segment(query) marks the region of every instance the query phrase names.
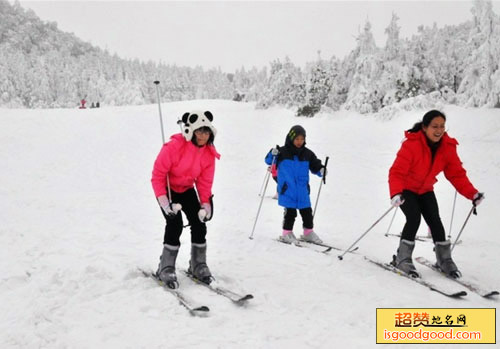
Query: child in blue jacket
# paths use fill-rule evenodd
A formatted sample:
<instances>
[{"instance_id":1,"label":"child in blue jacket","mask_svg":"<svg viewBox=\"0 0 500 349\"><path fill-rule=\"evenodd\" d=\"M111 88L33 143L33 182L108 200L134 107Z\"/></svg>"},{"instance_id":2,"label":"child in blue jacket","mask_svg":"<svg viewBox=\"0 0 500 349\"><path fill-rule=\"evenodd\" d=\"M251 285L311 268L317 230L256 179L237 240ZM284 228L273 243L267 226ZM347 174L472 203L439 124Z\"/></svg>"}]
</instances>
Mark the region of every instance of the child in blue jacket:
<instances>
[{"instance_id":1,"label":"child in blue jacket","mask_svg":"<svg viewBox=\"0 0 500 349\"><path fill-rule=\"evenodd\" d=\"M321 162L312 151L305 146L306 131L301 125L296 125L291 128L286 137L285 145L281 147L277 146L269 151L264 161L269 165L276 164L278 172L278 204L284 208L283 231L280 240L287 243L296 243L297 239L293 233L293 227L298 208L301 215L303 223L303 234L300 238L303 240L321 244L322 241L313 230L313 218L310 198L309 175L309 171L321 177L325 174L325 169Z\"/></svg>"}]
</instances>

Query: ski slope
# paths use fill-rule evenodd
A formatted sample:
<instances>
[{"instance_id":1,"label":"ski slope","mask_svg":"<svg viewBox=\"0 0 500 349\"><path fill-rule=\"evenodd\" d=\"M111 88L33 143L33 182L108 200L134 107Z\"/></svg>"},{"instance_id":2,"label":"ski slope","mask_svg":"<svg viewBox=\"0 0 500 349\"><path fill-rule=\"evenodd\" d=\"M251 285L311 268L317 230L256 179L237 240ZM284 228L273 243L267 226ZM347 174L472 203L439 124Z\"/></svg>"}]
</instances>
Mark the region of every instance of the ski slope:
<instances>
[{"instance_id":1,"label":"ski slope","mask_svg":"<svg viewBox=\"0 0 500 349\"><path fill-rule=\"evenodd\" d=\"M401 112L390 120L345 111L297 119L289 109L254 110L254 105L227 101L205 100L162 104L166 136L180 131L175 121L186 111L203 108L212 111L218 132L215 143L222 159L217 163L214 187L214 219L208 223L208 264L219 283L241 293L252 293L255 298L243 309L197 285L179 273L180 290L193 301L211 308L208 318L194 318L171 296L149 279L144 278L137 268L155 269L161 252L164 222L149 182L153 163L162 145L157 105L88 109L28 110L0 109L0 246L0 348L352 348L385 347L375 344L375 308L495 308L499 303L471 293L462 300L450 299L367 263L360 255L348 254L339 262L336 251L324 254L275 242L281 231L282 210L271 197L276 186L271 179L252 241L249 237L259 205L259 193L266 171L264 156L274 144L283 144L288 128L299 123L307 130L306 144L321 160L330 155L328 180L322 188L315 220L315 230L325 242L346 248L390 207L387 174L404 134L426 111ZM454 249L454 259L464 275L486 287L500 289L500 277L498 271L500 243L498 211L500 194L500 109L467 109L446 105L448 133L459 141L458 151L473 184L487 195L476 216L472 216L462 235L463 242ZM390 214L358 243L360 253L388 262L398 246L397 238L384 236L390 221ZM441 174L435 187L445 228L448 234L455 190ZM472 204L458 196L451 235L455 238ZM189 229L184 230L177 266L185 270L189 259ZM417 264L424 277L452 290L464 289ZM434 260L432 244L418 241L414 255ZM320 179L311 175L311 200L315 203ZM399 211L390 232L398 233L405 221ZM294 231L300 235L301 220L298 216ZM424 223L418 234L426 234Z\"/></svg>"}]
</instances>

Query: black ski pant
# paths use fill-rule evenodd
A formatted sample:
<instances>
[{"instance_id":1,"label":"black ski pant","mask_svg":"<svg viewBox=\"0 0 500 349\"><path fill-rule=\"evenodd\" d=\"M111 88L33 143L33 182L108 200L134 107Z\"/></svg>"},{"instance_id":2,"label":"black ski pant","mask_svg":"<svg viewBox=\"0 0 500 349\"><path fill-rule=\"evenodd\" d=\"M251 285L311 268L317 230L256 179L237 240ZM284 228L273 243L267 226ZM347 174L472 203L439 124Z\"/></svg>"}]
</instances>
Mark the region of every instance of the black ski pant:
<instances>
[{"instance_id":1,"label":"black ski pant","mask_svg":"<svg viewBox=\"0 0 500 349\"><path fill-rule=\"evenodd\" d=\"M294 208L285 208L284 211L283 230L293 230L294 221L297 215L297 210ZM304 208L299 210L303 223L303 228L308 229L313 229L313 222L312 207L307 207L309 208Z\"/></svg>"},{"instance_id":2,"label":"black ski pant","mask_svg":"<svg viewBox=\"0 0 500 349\"><path fill-rule=\"evenodd\" d=\"M404 202L400 207L406 217L406 223L401 234L401 238L410 241L414 241L421 221L422 216L430 229L432 236L434 242L438 242L445 241L445 232L439 213L438 203L434 192L430 191L420 195L408 190L403 191Z\"/></svg>"},{"instance_id":3,"label":"black ski pant","mask_svg":"<svg viewBox=\"0 0 500 349\"><path fill-rule=\"evenodd\" d=\"M172 197L172 203L178 203L182 205L182 210L185 214L189 223L191 231L191 242L193 243L202 244L206 242L206 224L199 220L198 213L201 207L195 189L192 188L182 193L171 191ZM183 229L183 221L181 212L179 212L173 217L168 216L161 210L166 220L166 223L164 237L164 244L168 244L172 246L180 246L180 239Z\"/></svg>"}]
</instances>

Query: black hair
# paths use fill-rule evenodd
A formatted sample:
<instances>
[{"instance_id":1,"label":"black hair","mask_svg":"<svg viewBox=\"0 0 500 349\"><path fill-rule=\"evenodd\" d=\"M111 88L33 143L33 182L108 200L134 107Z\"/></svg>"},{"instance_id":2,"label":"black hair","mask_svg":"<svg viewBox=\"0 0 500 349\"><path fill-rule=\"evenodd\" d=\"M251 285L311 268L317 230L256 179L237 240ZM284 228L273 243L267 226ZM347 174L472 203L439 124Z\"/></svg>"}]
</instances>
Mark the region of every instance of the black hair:
<instances>
[{"instance_id":1,"label":"black hair","mask_svg":"<svg viewBox=\"0 0 500 349\"><path fill-rule=\"evenodd\" d=\"M414 124L412 128L408 129L407 131L411 133L415 133L421 131L423 126L427 127L435 117L441 117L445 120L447 119L446 118L445 114L438 110L429 110L423 117L422 121L420 121Z\"/></svg>"},{"instance_id":2,"label":"black hair","mask_svg":"<svg viewBox=\"0 0 500 349\"><path fill-rule=\"evenodd\" d=\"M210 135L206 145L212 145L214 141L214 137L215 138L211 128L207 126L203 126L197 129L205 132L209 132ZM195 133L194 131L192 137L191 141L194 145L198 146L196 139Z\"/></svg>"}]
</instances>

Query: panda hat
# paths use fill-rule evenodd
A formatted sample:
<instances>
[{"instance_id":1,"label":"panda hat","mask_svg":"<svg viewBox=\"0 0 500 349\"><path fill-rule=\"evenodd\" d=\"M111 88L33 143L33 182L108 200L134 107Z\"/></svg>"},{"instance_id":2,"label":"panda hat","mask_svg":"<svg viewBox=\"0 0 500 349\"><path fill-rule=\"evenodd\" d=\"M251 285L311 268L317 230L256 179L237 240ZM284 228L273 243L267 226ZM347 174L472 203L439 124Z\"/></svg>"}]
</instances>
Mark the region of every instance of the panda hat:
<instances>
[{"instance_id":1,"label":"panda hat","mask_svg":"<svg viewBox=\"0 0 500 349\"><path fill-rule=\"evenodd\" d=\"M196 130L202 127L208 127L211 131L214 138L217 132L216 128L212 124L213 118L213 114L209 111L192 111L190 112L186 112L179 121L181 125L183 135L187 141L191 141L195 130Z\"/></svg>"}]
</instances>

